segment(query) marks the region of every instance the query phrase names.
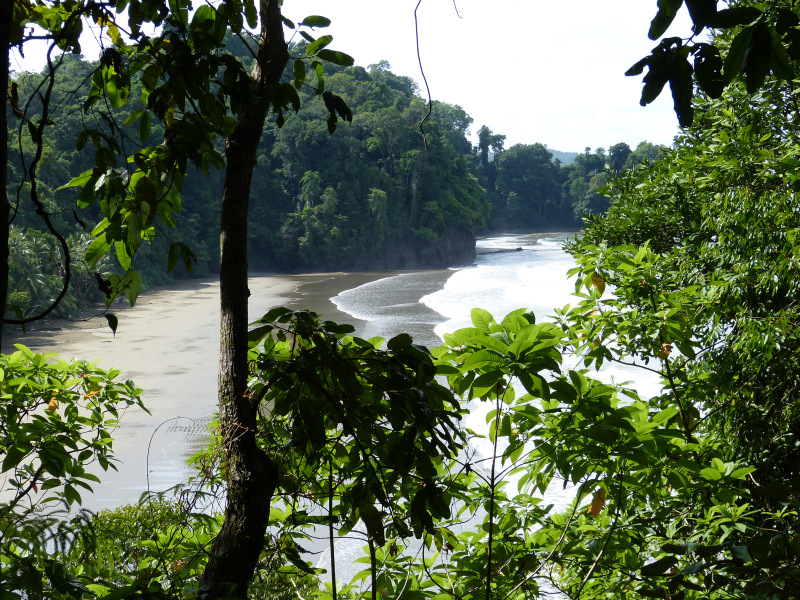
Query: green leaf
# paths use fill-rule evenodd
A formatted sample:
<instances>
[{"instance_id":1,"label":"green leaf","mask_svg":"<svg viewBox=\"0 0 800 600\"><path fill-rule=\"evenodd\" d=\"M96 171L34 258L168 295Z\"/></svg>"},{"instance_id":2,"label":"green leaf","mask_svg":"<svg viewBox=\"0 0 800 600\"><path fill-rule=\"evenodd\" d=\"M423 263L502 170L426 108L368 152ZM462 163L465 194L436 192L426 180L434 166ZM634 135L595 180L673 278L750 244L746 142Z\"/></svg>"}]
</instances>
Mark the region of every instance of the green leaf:
<instances>
[{"instance_id":1,"label":"green leaf","mask_svg":"<svg viewBox=\"0 0 800 600\"><path fill-rule=\"evenodd\" d=\"M375 541L377 545L382 546L386 543L385 538L385 531L380 511L373 504L362 504L360 512L360 516L366 527L369 534Z\"/></svg>"},{"instance_id":2,"label":"green leaf","mask_svg":"<svg viewBox=\"0 0 800 600\"><path fill-rule=\"evenodd\" d=\"M335 131L337 122L337 115L349 122L352 122L352 112L341 97L330 92L326 91L322 93L324 103L329 112L328 125L328 129L331 134Z\"/></svg>"},{"instance_id":3,"label":"green leaf","mask_svg":"<svg viewBox=\"0 0 800 600\"><path fill-rule=\"evenodd\" d=\"M795 73L784 46L780 35L774 27L770 26L768 28L770 35L772 53L770 63L770 69L777 78L786 81L792 81L795 77Z\"/></svg>"},{"instance_id":4,"label":"green leaf","mask_svg":"<svg viewBox=\"0 0 800 600\"><path fill-rule=\"evenodd\" d=\"M85 256L86 261L92 267L96 266L99 260L108 253L111 247L107 240L107 233L103 233L93 240L87 248Z\"/></svg>"},{"instance_id":5,"label":"green leaf","mask_svg":"<svg viewBox=\"0 0 800 600\"><path fill-rule=\"evenodd\" d=\"M254 1L252 0L244 0L245 16L247 24L250 29L255 29L257 25L258 21L258 16ZM290 28L294 28L294 24L290 24Z\"/></svg>"},{"instance_id":6,"label":"green leaf","mask_svg":"<svg viewBox=\"0 0 800 600\"><path fill-rule=\"evenodd\" d=\"M26 447L11 446L6 450L6 454L2 464L2 472L6 472L17 467L21 461L31 450L29 447L25 448Z\"/></svg>"},{"instance_id":7,"label":"green leaf","mask_svg":"<svg viewBox=\"0 0 800 600\"><path fill-rule=\"evenodd\" d=\"M742 561L746 563L752 563L753 559L748 546L738 545L740 546L732 546L730 550L731 554L734 558Z\"/></svg>"},{"instance_id":8,"label":"green leaf","mask_svg":"<svg viewBox=\"0 0 800 600\"><path fill-rule=\"evenodd\" d=\"M296 545L292 542L285 546L284 547L284 552L287 559L296 567L306 574L315 574L315 570L309 566L307 562L303 560L298 551Z\"/></svg>"},{"instance_id":9,"label":"green leaf","mask_svg":"<svg viewBox=\"0 0 800 600\"><path fill-rule=\"evenodd\" d=\"M118 325L118 318L113 314L109 313L105 313L104 315L107 321L109 327L112 331L114 338Z\"/></svg>"},{"instance_id":10,"label":"green leaf","mask_svg":"<svg viewBox=\"0 0 800 600\"><path fill-rule=\"evenodd\" d=\"M698 44L696 51L695 49L694 71L698 84L702 90L712 98L719 98L724 90L725 83L722 73L723 64L719 51L715 46L708 44Z\"/></svg>"},{"instance_id":11,"label":"green leaf","mask_svg":"<svg viewBox=\"0 0 800 600\"><path fill-rule=\"evenodd\" d=\"M644 70L644 67L648 65L652 57L647 56L636 63L627 70L624 74L626 76L636 76L642 74Z\"/></svg>"},{"instance_id":12,"label":"green leaf","mask_svg":"<svg viewBox=\"0 0 800 600\"><path fill-rule=\"evenodd\" d=\"M659 95L670 78L671 73L669 67L661 61L652 61L648 72L643 79L644 84L640 101L640 106L645 106L655 100Z\"/></svg>"},{"instance_id":13,"label":"green leaf","mask_svg":"<svg viewBox=\"0 0 800 600\"><path fill-rule=\"evenodd\" d=\"M317 80L317 86L315 90L315 94L324 94L325 90L325 84L324 69L322 65L319 61L312 61L312 67L314 68Z\"/></svg>"},{"instance_id":14,"label":"green leaf","mask_svg":"<svg viewBox=\"0 0 800 600\"><path fill-rule=\"evenodd\" d=\"M684 0L689 11L691 19L694 24L693 31L696 34L700 33L717 11L717 0Z\"/></svg>"},{"instance_id":15,"label":"green leaf","mask_svg":"<svg viewBox=\"0 0 800 600\"><path fill-rule=\"evenodd\" d=\"M485 333L491 333L492 327L496 324L492 315L486 310L478 308L473 308L470 314L473 325L478 329Z\"/></svg>"},{"instance_id":16,"label":"green leaf","mask_svg":"<svg viewBox=\"0 0 800 600\"><path fill-rule=\"evenodd\" d=\"M652 21L649 29L648 36L651 40L656 40L660 38L669 27L673 21L679 9L683 3L683 0L658 0L658 10L656 15Z\"/></svg>"},{"instance_id":17,"label":"green leaf","mask_svg":"<svg viewBox=\"0 0 800 600\"><path fill-rule=\"evenodd\" d=\"M76 142L76 150L81 151L85 146L87 140L88 140L90 133L89 129L83 129L78 135Z\"/></svg>"},{"instance_id":18,"label":"green leaf","mask_svg":"<svg viewBox=\"0 0 800 600\"><path fill-rule=\"evenodd\" d=\"M293 72L295 80L295 86L299 88L305 80L306 74L305 62L301 59L296 59L293 63Z\"/></svg>"},{"instance_id":19,"label":"green leaf","mask_svg":"<svg viewBox=\"0 0 800 600\"><path fill-rule=\"evenodd\" d=\"M130 269L131 263L131 257L128 251L127 246L124 241L116 241L114 245L117 258L120 265L126 271Z\"/></svg>"},{"instance_id":20,"label":"green leaf","mask_svg":"<svg viewBox=\"0 0 800 600\"><path fill-rule=\"evenodd\" d=\"M387 344L387 348L390 350L395 351L411 346L413 343L413 339L408 333L402 333L390 339Z\"/></svg>"},{"instance_id":21,"label":"green leaf","mask_svg":"<svg viewBox=\"0 0 800 600\"><path fill-rule=\"evenodd\" d=\"M704 569L705 563L701 561L693 563L684 569L683 568L682 574L687 575L695 575ZM684 581L684 585L690 589L694 589L701 592L704 588L697 586L699 587L692 588L691 585Z\"/></svg>"},{"instance_id":22,"label":"green leaf","mask_svg":"<svg viewBox=\"0 0 800 600\"><path fill-rule=\"evenodd\" d=\"M282 85L283 99L283 105L291 104L292 109L296 112L300 111L301 105L301 101L295 87L287 83Z\"/></svg>"},{"instance_id":23,"label":"green leaf","mask_svg":"<svg viewBox=\"0 0 800 600\"><path fill-rule=\"evenodd\" d=\"M90 169L77 176L73 178L67 183L57 188L56 191L58 191L72 187L82 187L86 186L89 181L93 178L93 170Z\"/></svg>"},{"instance_id":24,"label":"green leaf","mask_svg":"<svg viewBox=\"0 0 800 600\"><path fill-rule=\"evenodd\" d=\"M635 591L643 597L648 598L653 598L661 600L665 599L670 597L667 589L660 587L656 587L652 588L640 588Z\"/></svg>"},{"instance_id":25,"label":"green leaf","mask_svg":"<svg viewBox=\"0 0 800 600\"><path fill-rule=\"evenodd\" d=\"M179 242L173 242L170 246L168 253L167 268L167 273L171 273L177 264L178 259L179 255Z\"/></svg>"},{"instance_id":26,"label":"green leaf","mask_svg":"<svg viewBox=\"0 0 800 600\"><path fill-rule=\"evenodd\" d=\"M212 7L203 3L196 11L192 19L190 26L191 29L198 28L206 22L206 21L215 19L215 13Z\"/></svg>"},{"instance_id":27,"label":"green leaf","mask_svg":"<svg viewBox=\"0 0 800 600\"><path fill-rule=\"evenodd\" d=\"M663 552L673 554L679 555L683 555L687 553L688 549L686 545L682 544L666 543L661 548Z\"/></svg>"},{"instance_id":28,"label":"green leaf","mask_svg":"<svg viewBox=\"0 0 800 600\"><path fill-rule=\"evenodd\" d=\"M471 387L475 396L479 397L483 397L494 389L498 382L502 379L504 375L503 371L498 369L490 371L481 375L474 380Z\"/></svg>"},{"instance_id":29,"label":"green leaf","mask_svg":"<svg viewBox=\"0 0 800 600\"><path fill-rule=\"evenodd\" d=\"M749 45L754 28L748 27L737 34L731 45L724 63L723 73L725 82L729 83L742 72L742 66L745 54Z\"/></svg>"},{"instance_id":30,"label":"green leaf","mask_svg":"<svg viewBox=\"0 0 800 600\"><path fill-rule=\"evenodd\" d=\"M307 46L306 51L306 56L314 56L321 50L331 43L333 39L333 37L329 35L325 35L315 40Z\"/></svg>"},{"instance_id":31,"label":"green leaf","mask_svg":"<svg viewBox=\"0 0 800 600\"><path fill-rule=\"evenodd\" d=\"M146 176L141 176L135 181L134 189L137 206L146 203L154 207L157 202L157 195L155 187L152 181Z\"/></svg>"},{"instance_id":32,"label":"green leaf","mask_svg":"<svg viewBox=\"0 0 800 600\"><path fill-rule=\"evenodd\" d=\"M762 22L758 22L754 28L744 55L741 68L744 76L748 93L755 93L762 85L769 71L772 54L772 42L768 27Z\"/></svg>"},{"instance_id":33,"label":"green leaf","mask_svg":"<svg viewBox=\"0 0 800 600\"><path fill-rule=\"evenodd\" d=\"M292 310L282 306L278 306L268 311L259 321L263 323L282 322L286 322L293 313Z\"/></svg>"},{"instance_id":34,"label":"green leaf","mask_svg":"<svg viewBox=\"0 0 800 600\"><path fill-rule=\"evenodd\" d=\"M730 475L730 478L734 479L738 479L742 480L746 478L747 475L755 471L755 467L746 467L734 470Z\"/></svg>"},{"instance_id":35,"label":"green leaf","mask_svg":"<svg viewBox=\"0 0 800 600\"><path fill-rule=\"evenodd\" d=\"M82 499L80 495L76 489L71 484L66 484L64 487L64 497L70 505L82 505Z\"/></svg>"},{"instance_id":36,"label":"green leaf","mask_svg":"<svg viewBox=\"0 0 800 600\"><path fill-rule=\"evenodd\" d=\"M716 481L722 479L722 473L713 468L707 467L702 469L699 474L706 479L712 481Z\"/></svg>"},{"instance_id":37,"label":"green leaf","mask_svg":"<svg viewBox=\"0 0 800 600\"><path fill-rule=\"evenodd\" d=\"M274 329L274 325L262 325L264 326L257 327L248 331L248 347L251 348L255 347Z\"/></svg>"},{"instance_id":38,"label":"green leaf","mask_svg":"<svg viewBox=\"0 0 800 600\"><path fill-rule=\"evenodd\" d=\"M641 568L641 574L646 577L651 577L661 575L665 573L678 562L678 557L670 555L662 558L652 563L647 564Z\"/></svg>"},{"instance_id":39,"label":"green leaf","mask_svg":"<svg viewBox=\"0 0 800 600\"><path fill-rule=\"evenodd\" d=\"M194 266L197 262L197 258L194 252L189 247L184 244L179 244L181 255L182 260L184 267L187 272L191 272Z\"/></svg>"},{"instance_id":40,"label":"green leaf","mask_svg":"<svg viewBox=\"0 0 800 600\"><path fill-rule=\"evenodd\" d=\"M134 306L142 288L142 279L140 273L135 270L129 270L121 281L120 283L123 287L124 292L132 308Z\"/></svg>"},{"instance_id":41,"label":"green leaf","mask_svg":"<svg viewBox=\"0 0 800 600\"><path fill-rule=\"evenodd\" d=\"M113 108L120 108L127 103L130 92L130 86L123 82L121 78L117 76L110 76L105 79L106 91L109 102Z\"/></svg>"},{"instance_id":42,"label":"green leaf","mask_svg":"<svg viewBox=\"0 0 800 600\"><path fill-rule=\"evenodd\" d=\"M749 24L760 18L763 13L755 7L742 7L744 6L725 9L718 11L707 20L707 26L722 29L726 29Z\"/></svg>"},{"instance_id":43,"label":"green leaf","mask_svg":"<svg viewBox=\"0 0 800 600\"><path fill-rule=\"evenodd\" d=\"M128 126L135 122L137 120L146 112L147 108L140 108L132 113L124 122L125 125ZM89 133L84 131L83 133Z\"/></svg>"},{"instance_id":44,"label":"green leaf","mask_svg":"<svg viewBox=\"0 0 800 600\"><path fill-rule=\"evenodd\" d=\"M652 419L653 422L658 424L663 423L667 421L673 417L679 412L677 407L669 407L656 414Z\"/></svg>"},{"instance_id":45,"label":"green leaf","mask_svg":"<svg viewBox=\"0 0 800 600\"><path fill-rule=\"evenodd\" d=\"M324 49L320 49L316 54L317 57L328 62L341 66L351 66L355 63L353 57L343 52Z\"/></svg>"},{"instance_id":46,"label":"green leaf","mask_svg":"<svg viewBox=\"0 0 800 600\"><path fill-rule=\"evenodd\" d=\"M316 27L320 27L322 28L330 26L331 21L325 17L321 16L313 15L305 18L298 26Z\"/></svg>"},{"instance_id":47,"label":"green leaf","mask_svg":"<svg viewBox=\"0 0 800 600\"><path fill-rule=\"evenodd\" d=\"M487 366L494 366L502 368L507 362L505 358L490 350L481 350L470 355L464 363L464 368L473 369L477 370Z\"/></svg>"},{"instance_id":48,"label":"green leaf","mask_svg":"<svg viewBox=\"0 0 800 600\"><path fill-rule=\"evenodd\" d=\"M31 119L27 119L27 125L29 133L35 144L38 138L38 129L36 125Z\"/></svg>"},{"instance_id":49,"label":"green leaf","mask_svg":"<svg viewBox=\"0 0 800 600\"><path fill-rule=\"evenodd\" d=\"M151 118L149 112L144 112L141 118L139 125L139 139L143 144L148 139L151 131Z\"/></svg>"},{"instance_id":50,"label":"green leaf","mask_svg":"<svg viewBox=\"0 0 800 600\"><path fill-rule=\"evenodd\" d=\"M135 583L137 584L128 585L115 589L108 594L102 596L103 600L123 600L135 596L137 592L141 590L141 583Z\"/></svg>"},{"instance_id":51,"label":"green leaf","mask_svg":"<svg viewBox=\"0 0 800 600\"><path fill-rule=\"evenodd\" d=\"M682 127L689 127L693 121L694 109L692 103L693 94L692 67L686 59L682 58L678 58L673 62L669 80L670 88L673 98L674 108L675 112L678 117L679 123Z\"/></svg>"},{"instance_id":52,"label":"green leaf","mask_svg":"<svg viewBox=\"0 0 800 600\"><path fill-rule=\"evenodd\" d=\"M81 191L77 200L77 204L79 208L86 208L92 204L93 204L97 197L98 192L94 189L97 182L97 178L91 177L86 183L85 187Z\"/></svg>"},{"instance_id":53,"label":"green leaf","mask_svg":"<svg viewBox=\"0 0 800 600\"><path fill-rule=\"evenodd\" d=\"M724 550L727 546L724 544L715 544L713 545L698 546L696 549L696 553L701 556L712 556Z\"/></svg>"}]
</instances>

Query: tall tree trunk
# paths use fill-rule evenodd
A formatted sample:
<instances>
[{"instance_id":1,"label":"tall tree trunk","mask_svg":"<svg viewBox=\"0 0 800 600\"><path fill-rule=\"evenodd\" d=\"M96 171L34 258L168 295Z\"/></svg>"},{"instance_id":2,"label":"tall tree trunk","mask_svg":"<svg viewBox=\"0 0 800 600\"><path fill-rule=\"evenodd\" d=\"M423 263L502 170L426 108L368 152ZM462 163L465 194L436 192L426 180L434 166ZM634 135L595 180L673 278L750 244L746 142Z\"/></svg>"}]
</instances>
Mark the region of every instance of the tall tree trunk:
<instances>
[{"instance_id":1,"label":"tall tree trunk","mask_svg":"<svg viewBox=\"0 0 800 600\"><path fill-rule=\"evenodd\" d=\"M7 171L8 157L7 153L8 141L7 111L8 105L9 81L10 33L13 0L0 0L0 45L4 50L4 57L0 66L0 87L4 96L3 108L0 114L0 129L3 133L3 141L0 148L0 217L0 347L2 343L2 321L5 315L8 288L9 268L8 262L9 254L8 244L9 232L9 206L7 194Z\"/></svg>"},{"instance_id":2,"label":"tall tree trunk","mask_svg":"<svg viewBox=\"0 0 800 600\"><path fill-rule=\"evenodd\" d=\"M219 420L226 460L227 486L227 503L224 523L212 546L209 562L204 573L202 597L207 600L222 598L245 598L264 543L271 501L277 482L277 468L256 445L257 404L247 393L248 282L247 277L247 217L252 175L256 160L256 154L268 108L267 95L270 87L279 81L289 57L278 0L260 0L261 31L255 66L251 74L252 104L240 113L234 132L226 141L227 163L221 217L221 251L220 274L221 322L219 388Z\"/></svg>"}]
</instances>

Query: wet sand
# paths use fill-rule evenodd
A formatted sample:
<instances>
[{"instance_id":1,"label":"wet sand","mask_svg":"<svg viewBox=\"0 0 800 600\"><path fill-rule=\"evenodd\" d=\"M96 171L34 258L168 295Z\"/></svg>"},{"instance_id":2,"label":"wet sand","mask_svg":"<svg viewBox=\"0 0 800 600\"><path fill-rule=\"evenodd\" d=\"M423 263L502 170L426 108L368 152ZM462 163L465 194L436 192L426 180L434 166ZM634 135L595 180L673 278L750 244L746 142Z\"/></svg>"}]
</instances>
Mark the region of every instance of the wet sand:
<instances>
[{"instance_id":1,"label":"wet sand","mask_svg":"<svg viewBox=\"0 0 800 600\"><path fill-rule=\"evenodd\" d=\"M50 321L39 330L15 337L6 336L3 352L14 351L13 343L22 343L37 352L57 352L62 359L79 358L100 361L100 367L122 369L121 380L132 379L144 392L142 397L151 414L132 408L121 417L121 425L114 434L114 451L120 461L117 472L98 473L103 483L96 486L94 495L85 494L83 506L95 510L135 501L146 491L160 491L180 483L191 473L186 461L206 440L208 424L216 408L219 326L218 278L185 281L142 295L133 309L122 303L111 310L120 319L116 335L112 334L99 310L88 311L84 321ZM365 323L338 311L329 299L342 291L388 276L393 273L355 273L250 277L250 321L255 320L271 308L282 305L312 310L326 319L353 324L359 331Z\"/></svg>"}]
</instances>

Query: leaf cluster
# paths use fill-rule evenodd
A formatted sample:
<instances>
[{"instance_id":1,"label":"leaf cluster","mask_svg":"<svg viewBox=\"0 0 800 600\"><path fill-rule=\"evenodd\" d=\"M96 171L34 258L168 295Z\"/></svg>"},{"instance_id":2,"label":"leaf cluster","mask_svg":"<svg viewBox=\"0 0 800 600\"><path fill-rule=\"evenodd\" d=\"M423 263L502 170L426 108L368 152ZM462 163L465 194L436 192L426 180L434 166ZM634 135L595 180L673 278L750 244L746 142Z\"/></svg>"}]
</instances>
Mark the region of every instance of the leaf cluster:
<instances>
[{"instance_id":1,"label":"leaf cluster","mask_svg":"<svg viewBox=\"0 0 800 600\"><path fill-rule=\"evenodd\" d=\"M645 57L633 65L625 74L629 76L641 75L646 66L648 70L643 79L644 85L640 102L644 107L659 96L665 85L669 81L675 111L680 125L685 128L692 124L694 116L692 101L695 97L694 84L706 95L713 99L719 98L724 88L738 77L743 79L749 93L753 94L764 86L767 75L771 74L779 80L790 82L796 77L795 64L800 58L800 19L792 3L784 2L769 3L743 2L727 8L719 9L717 0L664 0L658 2L658 11L651 23L648 35L651 40L658 40L671 25L679 9L685 4L693 23L692 34L687 40L677 37L665 38ZM706 29L713 31L710 42L696 42L694 38ZM732 35L729 44L724 41L723 33ZM727 49L727 54L723 59L720 49Z\"/></svg>"},{"instance_id":2,"label":"leaf cluster","mask_svg":"<svg viewBox=\"0 0 800 600\"><path fill-rule=\"evenodd\" d=\"M789 597L796 586L798 479L796 452L797 426L797 282L794 154L797 144L794 128L790 127L795 92L775 82L754 97L737 85L727 89L720 100L701 103L703 115L662 161L643 171L629 173L611 187L612 206L606 218L592 220L583 237L569 246L578 261L583 302L561 315L570 323L587 365L611 361L630 362L661 373L667 395L678 409L684 437L710 447L721 461L748 465L749 472L736 493L744 523L708 529L732 544L730 560L715 567L719 590L735 590L758 597ZM613 295L604 297L599 281L613 289Z\"/></svg>"},{"instance_id":3,"label":"leaf cluster","mask_svg":"<svg viewBox=\"0 0 800 600\"><path fill-rule=\"evenodd\" d=\"M73 545L78 538L92 534L84 525L85 515L78 514L74 519L62 521L57 509L81 506L82 493L92 492L92 486L100 481L96 472L114 468L111 433L117 425L121 412L132 406L143 407L139 398L141 391L131 382L117 382L118 371L104 371L92 364L81 361L51 363L52 355L35 354L20 344L16 352L0 357L0 394L3 400L0 418L0 455L2 459L3 486L0 507L0 586L10 594L13 589L39 598L56 589L69 588L74 577L58 560L48 558L48 548L62 548Z\"/></svg>"},{"instance_id":4,"label":"leaf cluster","mask_svg":"<svg viewBox=\"0 0 800 600\"><path fill-rule=\"evenodd\" d=\"M441 485L443 461L455 455L461 446L458 403L451 393L435 379L436 371L430 354L404 334L388 341L386 350L379 349L383 339L364 340L347 335L353 328L320 321L315 314L277 309L267 314L251 332L253 377L251 392L262 408L261 444L282 465L281 492L284 502L294 510L287 518L296 526L326 522L337 527L338 535L347 535L361 520L369 538L382 547L389 536L404 538L433 532L433 520L449 516L448 497ZM328 512L322 520L312 517L314 504Z\"/></svg>"}]
</instances>

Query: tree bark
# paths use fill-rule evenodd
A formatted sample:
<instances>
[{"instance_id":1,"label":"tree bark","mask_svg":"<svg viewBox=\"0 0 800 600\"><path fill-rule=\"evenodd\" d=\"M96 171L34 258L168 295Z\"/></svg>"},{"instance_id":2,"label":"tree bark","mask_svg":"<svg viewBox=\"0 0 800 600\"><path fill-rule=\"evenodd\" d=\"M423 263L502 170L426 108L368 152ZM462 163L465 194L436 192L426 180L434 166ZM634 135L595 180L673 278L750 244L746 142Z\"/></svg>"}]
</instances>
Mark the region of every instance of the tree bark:
<instances>
[{"instance_id":1,"label":"tree bark","mask_svg":"<svg viewBox=\"0 0 800 600\"><path fill-rule=\"evenodd\" d=\"M2 344L2 321L5 315L8 289L9 269L8 261L9 255L8 239L9 235L9 206L7 194L8 135L7 112L8 108L9 78L10 34L12 11L12 0L0 0L0 47L4 48L5 57L0 65L0 87L4 96L3 110L0 114L0 129L3 133L3 141L0 148L0 189L2 190L0 198L0 347Z\"/></svg>"},{"instance_id":2,"label":"tree bark","mask_svg":"<svg viewBox=\"0 0 800 600\"><path fill-rule=\"evenodd\" d=\"M277 467L256 445L257 402L247 394L248 369L247 358L248 305L247 254L247 219L251 182L258 146L269 106L268 95L270 87L279 82L289 57L278 0L260 0L261 30L255 65L251 74L251 104L240 113L233 133L226 141L227 164L221 215L221 251L220 274L221 326L219 379L219 420L226 461L227 501L224 524L212 545L209 561L203 576L202 597L206 600L222 598L245 598L264 544L272 497L277 483Z\"/></svg>"}]
</instances>

